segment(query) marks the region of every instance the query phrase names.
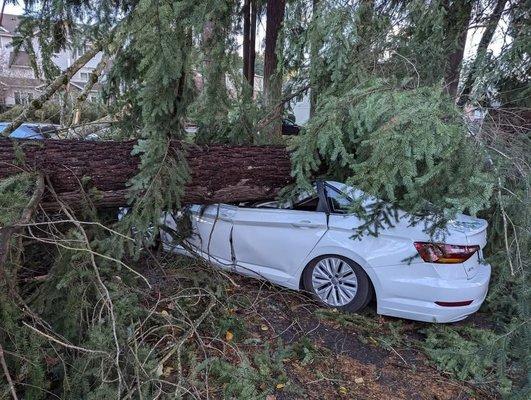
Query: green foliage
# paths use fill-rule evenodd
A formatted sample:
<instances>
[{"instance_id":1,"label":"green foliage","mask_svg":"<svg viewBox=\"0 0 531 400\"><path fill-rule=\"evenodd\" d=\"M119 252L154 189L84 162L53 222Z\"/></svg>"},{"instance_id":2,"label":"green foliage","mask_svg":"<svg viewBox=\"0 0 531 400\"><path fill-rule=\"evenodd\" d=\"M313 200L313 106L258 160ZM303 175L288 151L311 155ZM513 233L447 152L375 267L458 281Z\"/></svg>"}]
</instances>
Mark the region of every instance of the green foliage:
<instances>
[{"instance_id":1,"label":"green foliage","mask_svg":"<svg viewBox=\"0 0 531 400\"><path fill-rule=\"evenodd\" d=\"M484 251L486 259L493 267L489 293L483 308L490 325L489 329L479 328L434 326L429 329L425 350L441 369L450 371L460 378L482 383L494 380L502 392L513 398L528 398L531 389L528 373L531 363L530 350L531 346L530 311L531 298L529 288L531 284L529 264L529 154L525 151L529 146L529 138L525 130L515 129L508 138L495 126L487 126L480 133L484 142L488 145L493 175L497 181L490 207L482 212L482 216L489 219L488 243Z\"/></svg>"},{"instance_id":2,"label":"green foliage","mask_svg":"<svg viewBox=\"0 0 531 400\"><path fill-rule=\"evenodd\" d=\"M328 176L359 188L368 194L384 200L410 213L411 222L417 222L416 216L435 218L434 225L440 224L460 212L467 212L473 215L488 206L492 190L492 180L483 170L483 165L478 162L478 155L484 151L466 133L466 129L459 114L448 98L437 88L420 88L409 90L390 87L377 79L360 87L350 88L341 94L328 97L319 103L318 113L308 126L305 133L294 141L293 166L299 188L309 188L311 176L324 167ZM368 214L359 206L356 210L367 223L360 228L359 235L365 230L376 235L381 227L392 225L397 215L389 207L379 204Z\"/></svg>"},{"instance_id":3,"label":"green foliage","mask_svg":"<svg viewBox=\"0 0 531 400\"><path fill-rule=\"evenodd\" d=\"M207 4L190 1L159 1L145 0L140 2L124 25L121 33L126 44L120 51L111 73L116 78L112 83L117 86L135 87L137 95L127 97L134 112L131 114L140 119L141 138L133 152L141 156L140 173L130 182L131 201L134 211L125 219L125 229L129 230L134 225L141 232L146 232L154 222L159 220L160 210L174 210L180 208L179 200L188 177L187 165L179 150L170 150L170 139L184 139L184 115L191 99L193 81L190 68L192 40L192 27L199 19ZM135 55L134 60L127 56L131 54Z\"/></svg>"},{"instance_id":4,"label":"green foliage","mask_svg":"<svg viewBox=\"0 0 531 400\"><path fill-rule=\"evenodd\" d=\"M202 27L202 35L199 56L202 60L198 64L202 89L195 104L192 114L198 125L198 130L196 139L198 143L208 143L227 136L231 130L228 122L228 114L230 106L229 92L227 86L227 72L231 70L232 54L231 50L236 47L234 42L235 38L231 36L231 27L235 10L236 2L232 3L220 1L205 9L204 22Z\"/></svg>"},{"instance_id":5,"label":"green foliage","mask_svg":"<svg viewBox=\"0 0 531 400\"><path fill-rule=\"evenodd\" d=\"M61 112L61 105L57 101L44 103L42 107L34 112L34 115L28 118L27 122L49 123L54 124L60 124ZM106 115L106 108L99 102L87 101L82 104L81 109L81 117L80 122L82 123L94 121ZM5 121L11 121L18 116L22 111L24 107L17 105L10 108L0 115L0 120ZM71 104L63 111L67 114L71 112Z\"/></svg>"},{"instance_id":6,"label":"green foliage","mask_svg":"<svg viewBox=\"0 0 531 400\"><path fill-rule=\"evenodd\" d=\"M312 175L321 174L352 184L381 199L369 213L354 207L365 221L359 232L377 234L382 227L394 224L398 207L409 211L412 224L424 220L436 227L458 212L480 213L491 222L487 259L494 267L492 286L485 306L493 329L430 327L425 348L437 365L461 378L484 382L494 375L506 392L520 371L529 371L529 209L528 140L510 138L514 146L500 146L482 131L468 132L460 112L442 90L450 52L456 50L459 31L452 22L457 18L447 8L470 3L451 1L374 2L289 0L278 54L281 70L286 73L285 92L293 92L310 84L315 113L301 136L293 141L293 161L298 190L308 189ZM44 79L53 79L59 72L51 60L55 51L113 37L104 51L114 57L105 88L105 99L119 120L120 138L141 138L134 152L141 157L140 173L130 182L132 211L118 229L127 236L131 231L156 233L161 210L178 210L188 174L183 154L169 145L172 139L190 140L183 127L192 120L200 126L194 140L199 143L252 143L255 126L267 113L259 96L254 100L239 71L236 35L240 30L240 1L147 0L41 1L26 1L27 15L15 44L35 59L32 44L35 30L42 51ZM125 266L128 245L139 250L140 244L96 226L87 228L88 241L79 228L49 231L49 237L60 237L48 281L20 286L21 294L43 322L25 316L13 300L0 291L0 341L7 350L24 357L7 357L14 376L31 386L19 388L24 398L45 397L42 387L64 398L115 398L124 394L117 376L143 398L153 398L161 379L157 341L172 347L158 336L160 326L170 324L181 333L190 327L182 321L197 319L206 305L187 292L163 317L155 307L149 315L150 298L141 279ZM487 54L478 71L474 98L489 106L495 99L512 106L529 106L529 12L528 1L512 1L506 12L508 38L499 55ZM188 344L182 355L193 376L208 369L227 397L250 398L272 393L276 384L287 381L281 359L292 351L279 344L279 352L268 348L236 363L209 357L196 372L197 348ZM0 224L13 222L30 195L31 182L19 177L0 183ZM319 317L361 330L366 338L382 328L371 318L319 310ZM219 335L231 329L238 343L245 333L241 320L223 311L207 322L212 334ZM224 288L188 265L181 270L179 288L183 279L221 297ZM106 355L63 348L20 324L29 320L38 328L72 344L103 351ZM374 341L388 347L400 343L401 325L388 325ZM304 364L311 364L316 354L310 343L301 340L292 350ZM47 104L33 116L40 121L59 122L60 108ZM82 112L85 119L97 118L100 110L92 106ZM134 334L143 330L157 332L147 341ZM474 0L476 14L490 9ZM91 210L85 217L95 222L99 215ZM2 118L13 119L15 109ZM198 94L198 79L205 85ZM139 378L144 384L135 390ZM105 290L112 300L112 311Z\"/></svg>"},{"instance_id":7,"label":"green foliage","mask_svg":"<svg viewBox=\"0 0 531 400\"><path fill-rule=\"evenodd\" d=\"M317 355L317 350L313 343L309 339L308 337L304 336L293 346L293 352L296 357L300 360L301 365L305 366L313 363Z\"/></svg>"},{"instance_id":8,"label":"green foliage","mask_svg":"<svg viewBox=\"0 0 531 400\"><path fill-rule=\"evenodd\" d=\"M11 176L0 181L0 209L3 211L0 215L0 228L18 220L22 211L26 207L31 195L35 180L32 174L24 173Z\"/></svg>"},{"instance_id":9,"label":"green foliage","mask_svg":"<svg viewBox=\"0 0 531 400\"><path fill-rule=\"evenodd\" d=\"M458 379L465 380L473 379L476 383L483 383L492 378L492 373L496 374L496 366L501 364L505 365L507 356L503 344L505 337L486 329L478 329L470 327L438 327L427 329L427 337L423 345L424 349L441 370L455 374ZM507 379L503 370L498 369L496 378L497 378L500 391L507 394L511 388L511 381Z\"/></svg>"},{"instance_id":10,"label":"green foliage","mask_svg":"<svg viewBox=\"0 0 531 400\"><path fill-rule=\"evenodd\" d=\"M274 392L276 385L281 384L286 384L286 390L292 390L295 388L289 388L288 378L284 371L283 360L292 354L290 348L284 347L280 342L276 349L270 349L267 345L262 351L255 354L252 360L243 355L241 361L236 365L230 363L220 358L213 358L205 361L199 367L200 370L208 368L210 377L216 381L223 389L223 398L245 399L263 399L269 394Z\"/></svg>"}]
</instances>

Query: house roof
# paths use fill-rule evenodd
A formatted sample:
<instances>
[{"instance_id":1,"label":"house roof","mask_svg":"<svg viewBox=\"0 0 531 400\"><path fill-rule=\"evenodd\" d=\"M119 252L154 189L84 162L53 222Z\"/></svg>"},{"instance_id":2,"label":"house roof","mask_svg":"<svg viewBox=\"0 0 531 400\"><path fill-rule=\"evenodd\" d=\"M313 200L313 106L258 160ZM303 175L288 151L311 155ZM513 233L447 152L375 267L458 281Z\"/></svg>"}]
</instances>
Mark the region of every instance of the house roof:
<instances>
[{"instance_id":1,"label":"house roof","mask_svg":"<svg viewBox=\"0 0 531 400\"><path fill-rule=\"evenodd\" d=\"M44 80L30 78L10 77L0 77L0 84L4 86L15 88L31 88L35 89L45 84Z\"/></svg>"},{"instance_id":2,"label":"house roof","mask_svg":"<svg viewBox=\"0 0 531 400\"><path fill-rule=\"evenodd\" d=\"M9 65L12 66L19 66L30 67L31 65L30 61L30 57L28 53L24 51L21 51L17 52L11 52L10 55Z\"/></svg>"},{"instance_id":3,"label":"house roof","mask_svg":"<svg viewBox=\"0 0 531 400\"><path fill-rule=\"evenodd\" d=\"M83 90L87 82L75 81L70 81L69 83L73 86L79 89L79 90ZM96 92L100 90L101 90L102 87L101 84L97 83L95 83L91 89L90 92Z\"/></svg>"},{"instance_id":4,"label":"house roof","mask_svg":"<svg viewBox=\"0 0 531 400\"><path fill-rule=\"evenodd\" d=\"M17 30L20 23L20 16L8 14L4 14L2 20L2 22L0 28L0 34L4 34L15 35Z\"/></svg>"}]
</instances>

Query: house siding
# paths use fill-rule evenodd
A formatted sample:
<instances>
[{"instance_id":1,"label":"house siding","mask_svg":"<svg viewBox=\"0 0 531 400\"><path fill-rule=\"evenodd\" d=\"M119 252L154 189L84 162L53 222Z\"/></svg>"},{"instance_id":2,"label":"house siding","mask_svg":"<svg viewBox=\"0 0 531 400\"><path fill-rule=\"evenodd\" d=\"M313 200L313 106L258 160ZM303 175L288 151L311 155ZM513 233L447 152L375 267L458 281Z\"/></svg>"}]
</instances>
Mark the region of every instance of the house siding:
<instances>
[{"instance_id":1,"label":"house siding","mask_svg":"<svg viewBox=\"0 0 531 400\"><path fill-rule=\"evenodd\" d=\"M16 104L16 92L23 93L26 97L30 95L34 98L38 96L46 83L42 79L42 59L40 49L36 38L32 41L35 51L39 72L38 77L30 64L28 55L19 53L19 57L15 57L14 50L12 46L12 39L16 34L16 29L18 26L19 17L5 14L0 29L0 105L4 107L10 107ZM102 54L98 53L95 57L88 62L84 67L73 76L72 81L76 81L77 85L73 90L77 93L80 91L78 85L88 81L87 77L96 67L101 60ZM76 60L76 52L70 49L66 49L55 54L52 60L62 72ZM97 94L98 90L92 89L92 95Z\"/></svg>"}]
</instances>

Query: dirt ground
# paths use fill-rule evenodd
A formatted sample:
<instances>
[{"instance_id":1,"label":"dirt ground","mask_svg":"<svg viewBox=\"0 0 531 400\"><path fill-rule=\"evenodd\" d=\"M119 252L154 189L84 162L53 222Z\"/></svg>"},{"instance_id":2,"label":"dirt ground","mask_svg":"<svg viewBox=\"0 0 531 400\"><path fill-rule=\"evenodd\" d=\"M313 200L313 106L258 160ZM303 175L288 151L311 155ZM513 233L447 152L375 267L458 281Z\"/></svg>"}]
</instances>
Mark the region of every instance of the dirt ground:
<instances>
[{"instance_id":1,"label":"dirt ground","mask_svg":"<svg viewBox=\"0 0 531 400\"><path fill-rule=\"evenodd\" d=\"M257 351L256 343L273 348L281 342L283 346L294 346L299 348L300 356L282 359L283 374L288 378L286 382L275 385L267 396L266 400L297 399L434 399L439 400L470 399L493 399L493 395L468 383L455 380L449 375L437 370L420 349L423 338L422 332L429 324L420 323L376 315L374 304L361 316L322 309L306 295L282 289L261 281L230 274L233 281L228 290L229 312L243 322L246 340L232 340L231 345L250 355ZM161 289L171 291L172 281L180 276L168 270ZM263 385L271 385L270 381Z\"/></svg>"},{"instance_id":2,"label":"dirt ground","mask_svg":"<svg viewBox=\"0 0 531 400\"><path fill-rule=\"evenodd\" d=\"M316 357L312 365L302 365L297 360L284 363L288 374L293 381L307 390L307 398L320 399L350 398L355 399L468 399L489 398L488 394L482 393L437 371L420 351L415 349L415 343L420 339L417 330L422 329L422 324L406 322L402 334L406 335L406 343L396 348L392 346L382 347L383 338L376 339L379 328L394 322L392 318L377 316L374 312L374 304L367 318L374 319L377 325L372 333L366 330L360 331L359 327L329 319L319 318L315 312L316 307L306 296L286 291L282 291L270 285L261 286L258 282L242 278L240 290L252 293L261 292L255 307L259 308L262 321L256 321L256 313L249 322L261 327L263 323L270 328L266 331L257 330L257 334L272 341L279 336L288 344L306 337L322 356ZM299 398L291 395L278 396L278 398ZM407 342L410 338L412 342L410 347Z\"/></svg>"}]
</instances>

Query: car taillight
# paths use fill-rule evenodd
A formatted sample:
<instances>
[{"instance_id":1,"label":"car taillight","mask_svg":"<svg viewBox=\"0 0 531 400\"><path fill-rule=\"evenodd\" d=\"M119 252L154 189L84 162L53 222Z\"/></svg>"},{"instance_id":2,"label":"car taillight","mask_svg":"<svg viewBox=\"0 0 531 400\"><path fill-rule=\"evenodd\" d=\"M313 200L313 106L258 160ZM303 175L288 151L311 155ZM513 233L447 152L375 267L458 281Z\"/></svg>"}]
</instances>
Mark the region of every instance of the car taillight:
<instances>
[{"instance_id":1,"label":"car taillight","mask_svg":"<svg viewBox=\"0 0 531 400\"><path fill-rule=\"evenodd\" d=\"M467 260L476 252L481 248L477 245L468 246L464 245L453 245L440 243L420 242L415 242L414 245L422 259L426 262L435 263L441 263L448 264L461 263Z\"/></svg>"}]
</instances>

